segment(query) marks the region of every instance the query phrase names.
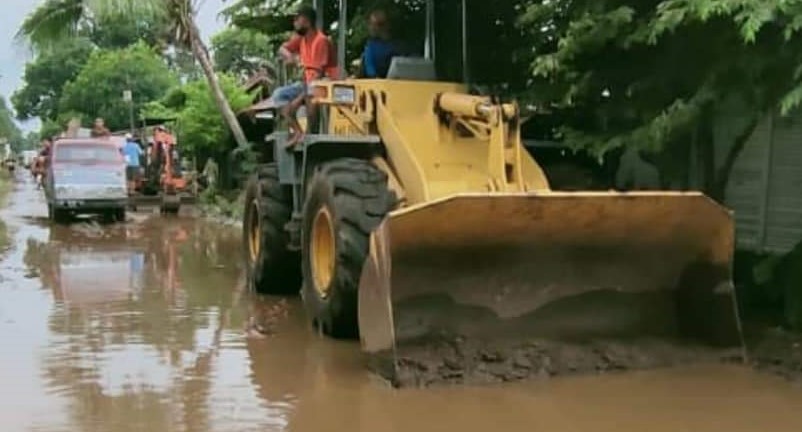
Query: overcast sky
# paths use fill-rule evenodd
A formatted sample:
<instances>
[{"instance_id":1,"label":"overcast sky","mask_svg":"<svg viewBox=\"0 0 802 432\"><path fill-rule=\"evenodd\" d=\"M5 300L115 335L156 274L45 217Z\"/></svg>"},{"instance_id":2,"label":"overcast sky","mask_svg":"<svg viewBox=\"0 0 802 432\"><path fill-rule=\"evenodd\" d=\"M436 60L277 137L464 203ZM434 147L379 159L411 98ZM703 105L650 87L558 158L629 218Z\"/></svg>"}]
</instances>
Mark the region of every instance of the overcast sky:
<instances>
[{"instance_id":1,"label":"overcast sky","mask_svg":"<svg viewBox=\"0 0 802 432\"><path fill-rule=\"evenodd\" d=\"M0 94L8 100L15 89L21 86L25 63L31 56L25 47L20 45L14 40L14 36L24 18L39 4L45 0L0 0L4 9L0 15ZM198 16L198 24L206 40L223 27L223 23L217 19L218 12L223 8L223 0L204 0ZM38 128L38 123L34 122L22 125L25 129L29 130Z\"/></svg>"}]
</instances>

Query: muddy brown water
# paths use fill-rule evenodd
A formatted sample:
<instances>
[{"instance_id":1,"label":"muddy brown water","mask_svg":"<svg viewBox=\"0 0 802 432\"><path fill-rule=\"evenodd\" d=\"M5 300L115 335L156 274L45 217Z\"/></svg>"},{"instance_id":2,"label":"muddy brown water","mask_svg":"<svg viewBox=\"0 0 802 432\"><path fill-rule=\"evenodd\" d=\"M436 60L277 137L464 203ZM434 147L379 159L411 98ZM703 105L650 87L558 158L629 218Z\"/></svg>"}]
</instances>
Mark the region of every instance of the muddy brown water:
<instances>
[{"instance_id":1,"label":"muddy brown water","mask_svg":"<svg viewBox=\"0 0 802 432\"><path fill-rule=\"evenodd\" d=\"M308 326L297 299L257 298L244 292L237 231L196 220L133 214L125 224L106 227L82 220L68 227L53 227L45 220L45 204L33 186L21 177L1 216L13 234L13 245L0 262L0 384L0 427L5 431L424 431L478 431L501 430L542 431L802 431L802 388L743 367L713 364L660 370L475 387L463 386L416 390L395 390L370 375L355 343L334 342L317 336ZM267 336L248 330L253 322L262 323Z\"/></svg>"}]
</instances>

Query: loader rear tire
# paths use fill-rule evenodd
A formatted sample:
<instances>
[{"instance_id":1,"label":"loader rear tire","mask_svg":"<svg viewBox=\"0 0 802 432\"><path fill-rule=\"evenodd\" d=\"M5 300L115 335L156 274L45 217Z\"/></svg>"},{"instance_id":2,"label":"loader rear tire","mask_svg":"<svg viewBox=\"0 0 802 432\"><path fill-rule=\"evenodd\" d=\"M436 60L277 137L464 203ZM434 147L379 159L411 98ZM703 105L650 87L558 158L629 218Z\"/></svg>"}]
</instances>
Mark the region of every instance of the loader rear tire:
<instances>
[{"instance_id":1,"label":"loader rear tire","mask_svg":"<svg viewBox=\"0 0 802 432\"><path fill-rule=\"evenodd\" d=\"M301 281L300 255L288 249L289 235L285 228L292 218L291 196L279 182L277 165L269 164L260 168L247 184L243 225L243 243L246 260L247 277L249 286L252 291L262 294L299 294Z\"/></svg>"},{"instance_id":2,"label":"loader rear tire","mask_svg":"<svg viewBox=\"0 0 802 432\"><path fill-rule=\"evenodd\" d=\"M323 333L334 338L354 338L359 336L357 315L358 285L363 266L369 253L369 236L396 204L395 195L387 188L387 175L368 161L346 158L322 164L310 181L304 208L302 233L303 279L302 294L304 305L314 324Z\"/></svg>"}]
</instances>

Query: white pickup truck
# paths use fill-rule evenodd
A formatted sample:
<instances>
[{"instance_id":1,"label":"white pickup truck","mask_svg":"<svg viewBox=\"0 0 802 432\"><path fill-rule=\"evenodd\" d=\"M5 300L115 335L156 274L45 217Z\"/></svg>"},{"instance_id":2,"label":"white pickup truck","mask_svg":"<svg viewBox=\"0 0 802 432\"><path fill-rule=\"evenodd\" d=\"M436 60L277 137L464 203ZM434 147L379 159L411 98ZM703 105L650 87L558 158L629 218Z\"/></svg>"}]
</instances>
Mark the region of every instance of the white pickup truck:
<instances>
[{"instance_id":1,"label":"white pickup truck","mask_svg":"<svg viewBox=\"0 0 802 432\"><path fill-rule=\"evenodd\" d=\"M125 171L125 163L117 142L113 140L90 138L58 139L53 145L45 183L45 193L48 204L49 217L56 222L64 221L70 216L81 213L99 214L108 219L120 221L124 220L128 199Z\"/></svg>"}]
</instances>

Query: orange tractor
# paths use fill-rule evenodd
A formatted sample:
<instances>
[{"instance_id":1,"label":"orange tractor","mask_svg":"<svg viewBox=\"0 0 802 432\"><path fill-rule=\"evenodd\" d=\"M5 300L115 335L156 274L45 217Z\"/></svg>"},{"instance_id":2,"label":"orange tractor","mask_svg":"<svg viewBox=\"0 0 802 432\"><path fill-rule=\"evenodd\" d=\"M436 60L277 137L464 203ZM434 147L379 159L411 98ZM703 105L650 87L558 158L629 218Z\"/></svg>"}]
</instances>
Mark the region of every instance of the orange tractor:
<instances>
[{"instance_id":1,"label":"orange tractor","mask_svg":"<svg viewBox=\"0 0 802 432\"><path fill-rule=\"evenodd\" d=\"M132 203L135 207L139 205L158 204L163 213L177 213L182 205L194 203L196 194L196 187L194 182L186 176L181 166L177 141L172 133L162 125L153 128L147 152L144 177L137 180Z\"/></svg>"}]
</instances>

